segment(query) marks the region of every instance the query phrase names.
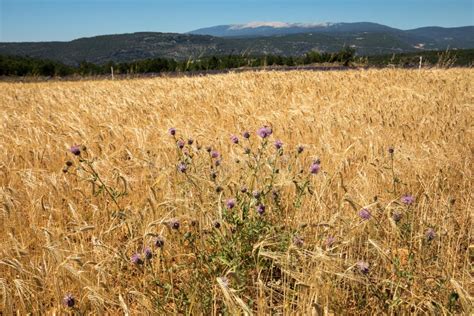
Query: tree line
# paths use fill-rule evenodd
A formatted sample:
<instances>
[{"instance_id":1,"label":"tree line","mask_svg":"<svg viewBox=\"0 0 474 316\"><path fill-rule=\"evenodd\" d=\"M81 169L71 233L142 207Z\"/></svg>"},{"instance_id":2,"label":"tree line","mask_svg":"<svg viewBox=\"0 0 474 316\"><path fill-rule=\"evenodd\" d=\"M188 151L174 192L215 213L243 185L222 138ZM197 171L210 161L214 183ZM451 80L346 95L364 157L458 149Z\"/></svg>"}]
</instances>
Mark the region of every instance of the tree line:
<instances>
[{"instance_id":1,"label":"tree line","mask_svg":"<svg viewBox=\"0 0 474 316\"><path fill-rule=\"evenodd\" d=\"M245 67L285 66L300 66L324 63L335 63L347 66L355 63L379 67L391 66L412 67L418 66L421 57L424 65L453 66L467 66L472 67L474 63L474 49L457 50L440 52L436 51L431 51L362 57L357 57L353 48L345 47L338 52L334 53L311 51L302 56L295 57L291 56L268 55L260 56L229 55L223 56L211 56L185 60L178 60L166 58L156 58L126 62L108 62L100 65L84 61L75 66L66 65L59 62L28 57L0 55L0 76L32 76L61 77L73 75L87 76L104 75L110 74L113 67L115 74L143 74L152 73L224 70Z\"/></svg>"},{"instance_id":2,"label":"tree line","mask_svg":"<svg viewBox=\"0 0 474 316\"><path fill-rule=\"evenodd\" d=\"M0 76L57 76L62 77L72 75L90 76L110 74L112 67L115 74L139 74L169 72L177 72L223 70L244 67L289 66L307 65L317 63L340 63L348 66L355 58L355 51L353 48L345 47L340 52L332 53L311 51L302 56L295 57L274 55L254 56L233 55L221 56L211 56L185 60L178 60L167 58L156 58L141 60L130 62L108 62L100 65L85 61L81 62L76 66L65 65L59 62L28 57L0 55Z\"/></svg>"}]
</instances>

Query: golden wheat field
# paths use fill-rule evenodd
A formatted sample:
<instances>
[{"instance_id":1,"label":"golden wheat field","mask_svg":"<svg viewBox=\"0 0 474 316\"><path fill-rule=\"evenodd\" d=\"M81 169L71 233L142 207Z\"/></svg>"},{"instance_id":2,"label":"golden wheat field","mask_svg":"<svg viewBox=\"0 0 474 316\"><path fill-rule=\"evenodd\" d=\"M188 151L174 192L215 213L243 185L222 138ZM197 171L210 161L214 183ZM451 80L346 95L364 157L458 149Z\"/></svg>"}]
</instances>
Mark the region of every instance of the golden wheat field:
<instances>
[{"instance_id":1,"label":"golden wheat field","mask_svg":"<svg viewBox=\"0 0 474 316\"><path fill-rule=\"evenodd\" d=\"M473 267L474 257L472 195L474 73L473 69L390 70L386 69L322 72L258 72L197 77L34 83L0 83L0 314L101 314L271 315L414 314L468 314L473 312Z\"/></svg>"}]
</instances>

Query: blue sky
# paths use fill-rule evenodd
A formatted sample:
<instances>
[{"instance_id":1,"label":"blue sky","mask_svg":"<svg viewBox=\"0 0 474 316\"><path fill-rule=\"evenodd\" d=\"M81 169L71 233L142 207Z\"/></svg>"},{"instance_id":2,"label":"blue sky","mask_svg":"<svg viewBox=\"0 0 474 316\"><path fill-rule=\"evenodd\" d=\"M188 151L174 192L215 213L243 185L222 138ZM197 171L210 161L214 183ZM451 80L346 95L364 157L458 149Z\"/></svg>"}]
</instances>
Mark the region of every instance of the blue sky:
<instances>
[{"instance_id":1,"label":"blue sky","mask_svg":"<svg viewBox=\"0 0 474 316\"><path fill-rule=\"evenodd\" d=\"M297 0L211 0L201 1L179 0L90 0L83 1L74 0L0 0L0 42L25 41L71 40L77 38L105 34L129 33L139 31L184 32L203 27L225 24L244 23L255 21L310 22L351 22L370 21L404 29L435 25L448 27L470 25L474 25L474 0Z\"/></svg>"}]
</instances>

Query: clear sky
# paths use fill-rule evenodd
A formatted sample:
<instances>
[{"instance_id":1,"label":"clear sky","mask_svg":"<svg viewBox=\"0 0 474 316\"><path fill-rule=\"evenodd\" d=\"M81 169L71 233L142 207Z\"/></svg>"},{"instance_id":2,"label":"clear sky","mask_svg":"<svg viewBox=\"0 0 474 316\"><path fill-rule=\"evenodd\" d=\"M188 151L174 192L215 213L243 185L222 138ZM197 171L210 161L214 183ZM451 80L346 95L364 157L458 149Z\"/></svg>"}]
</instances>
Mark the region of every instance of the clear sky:
<instances>
[{"instance_id":1,"label":"clear sky","mask_svg":"<svg viewBox=\"0 0 474 316\"><path fill-rule=\"evenodd\" d=\"M171 0L0 0L0 42L23 41L71 40L77 38L105 34L128 33L142 31L173 32L187 32L198 28L223 24L246 23L254 21L309 22L354 22L369 21L403 29L434 25L448 27L474 25L474 0L297 0Z\"/></svg>"}]
</instances>

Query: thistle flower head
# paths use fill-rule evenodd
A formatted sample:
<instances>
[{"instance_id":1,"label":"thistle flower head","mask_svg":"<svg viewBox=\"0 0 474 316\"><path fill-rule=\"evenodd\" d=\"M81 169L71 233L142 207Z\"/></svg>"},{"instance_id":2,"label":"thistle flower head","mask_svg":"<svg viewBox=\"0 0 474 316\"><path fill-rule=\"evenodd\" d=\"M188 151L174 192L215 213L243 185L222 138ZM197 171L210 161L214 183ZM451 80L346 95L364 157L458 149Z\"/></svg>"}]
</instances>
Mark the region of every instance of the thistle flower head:
<instances>
[{"instance_id":1,"label":"thistle flower head","mask_svg":"<svg viewBox=\"0 0 474 316\"><path fill-rule=\"evenodd\" d=\"M395 147L390 146L388 149L388 153L392 155L393 154L394 154L395 149L393 148Z\"/></svg>"},{"instance_id":2,"label":"thistle flower head","mask_svg":"<svg viewBox=\"0 0 474 316\"><path fill-rule=\"evenodd\" d=\"M190 137L187 141L188 145L192 145L194 142L195 141L191 138Z\"/></svg>"},{"instance_id":3,"label":"thistle flower head","mask_svg":"<svg viewBox=\"0 0 474 316\"><path fill-rule=\"evenodd\" d=\"M227 200L226 202L226 206L229 210L230 209L234 208L236 203L235 199L231 198Z\"/></svg>"},{"instance_id":4,"label":"thistle flower head","mask_svg":"<svg viewBox=\"0 0 474 316\"><path fill-rule=\"evenodd\" d=\"M310 167L310 173L313 174L318 174L321 168L320 163L319 163L316 161L312 163Z\"/></svg>"},{"instance_id":5,"label":"thistle flower head","mask_svg":"<svg viewBox=\"0 0 474 316\"><path fill-rule=\"evenodd\" d=\"M276 140L274 143L275 148L278 150L282 148L283 144L284 143L280 140Z\"/></svg>"},{"instance_id":6,"label":"thistle flower head","mask_svg":"<svg viewBox=\"0 0 474 316\"><path fill-rule=\"evenodd\" d=\"M402 216L403 215L399 212L395 212L392 214L392 218L395 222L399 222L401 220Z\"/></svg>"},{"instance_id":7,"label":"thistle flower head","mask_svg":"<svg viewBox=\"0 0 474 316\"><path fill-rule=\"evenodd\" d=\"M214 180L217 178L217 172L215 171L211 171L210 176L211 179Z\"/></svg>"},{"instance_id":8,"label":"thistle flower head","mask_svg":"<svg viewBox=\"0 0 474 316\"><path fill-rule=\"evenodd\" d=\"M369 265L368 263L363 261L360 261L356 264L359 271L361 273L365 275L369 273Z\"/></svg>"},{"instance_id":9,"label":"thistle flower head","mask_svg":"<svg viewBox=\"0 0 474 316\"><path fill-rule=\"evenodd\" d=\"M75 145L71 146L69 150L73 155L78 156L81 154L81 149L80 145Z\"/></svg>"},{"instance_id":10,"label":"thistle flower head","mask_svg":"<svg viewBox=\"0 0 474 316\"><path fill-rule=\"evenodd\" d=\"M130 259L132 261L130 262L136 265L140 265L143 264L143 261L141 257L138 253L136 253L132 255Z\"/></svg>"},{"instance_id":11,"label":"thistle flower head","mask_svg":"<svg viewBox=\"0 0 474 316\"><path fill-rule=\"evenodd\" d=\"M436 237L436 233L433 228L428 228L425 234L425 236L427 240L427 241L431 241L432 240Z\"/></svg>"},{"instance_id":12,"label":"thistle flower head","mask_svg":"<svg viewBox=\"0 0 474 316\"><path fill-rule=\"evenodd\" d=\"M239 138L235 135L231 135L231 136L230 138L232 143L234 144L238 144L239 142Z\"/></svg>"},{"instance_id":13,"label":"thistle flower head","mask_svg":"<svg viewBox=\"0 0 474 316\"><path fill-rule=\"evenodd\" d=\"M272 133L272 129L269 127L268 126L264 126L257 130L257 134L262 138L266 138L270 136Z\"/></svg>"},{"instance_id":14,"label":"thistle flower head","mask_svg":"<svg viewBox=\"0 0 474 316\"><path fill-rule=\"evenodd\" d=\"M183 149L185 145L184 141L182 140L178 140L177 142L177 146L181 149Z\"/></svg>"},{"instance_id":15,"label":"thistle flower head","mask_svg":"<svg viewBox=\"0 0 474 316\"><path fill-rule=\"evenodd\" d=\"M266 209L265 205L261 204L259 204L256 209L259 215L263 215L265 213L265 209Z\"/></svg>"},{"instance_id":16,"label":"thistle flower head","mask_svg":"<svg viewBox=\"0 0 474 316\"><path fill-rule=\"evenodd\" d=\"M175 136L176 134L176 128L170 128L169 127L168 132L171 136Z\"/></svg>"},{"instance_id":17,"label":"thistle flower head","mask_svg":"<svg viewBox=\"0 0 474 316\"><path fill-rule=\"evenodd\" d=\"M250 137L250 133L248 131L244 131L242 134L242 135L245 139L249 139Z\"/></svg>"},{"instance_id":18,"label":"thistle flower head","mask_svg":"<svg viewBox=\"0 0 474 316\"><path fill-rule=\"evenodd\" d=\"M242 186L240 190L241 192L242 193L246 193L248 191L247 187L243 186L243 188Z\"/></svg>"},{"instance_id":19,"label":"thistle flower head","mask_svg":"<svg viewBox=\"0 0 474 316\"><path fill-rule=\"evenodd\" d=\"M169 221L169 224L170 228L177 230L180 228L180 223L178 219L173 219Z\"/></svg>"},{"instance_id":20,"label":"thistle flower head","mask_svg":"<svg viewBox=\"0 0 474 316\"><path fill-rule=\"evenodd\" d=\"M146 260L151 260L153 256L153 254L152 250L148 247L147 246L144 250L144 256Z\"/></svg>"},{"instance_id":21,"label":"thistle flower head","mask_svg":"<svg viewBox=\"0 0 474 316\"><path fill-rule=\"evenodd\" d=\"M256 199L260 198L261 194L258 190L256 190L252 192L253 197Z\"/></svg>"},{"instance_id":22,"label":"thistle flower head","mask_svg":"<svg viewBox=\"0 0 474 316\"><path fill-rule=\"evenodd\" d=\"M297 147L297 153L300 154L304 151L304 146L300 145Z\"/></svg>"},{"instance_id":23,"label":"thistle flower head","mask_svg":"<svg viewBox=\"0 0 474 316\"><path fill-rule=\"evenodd\" d=\"M218 158L220 156L219 152L215 151L212 151L211 153L211 157L214 158Z\"/></svg>"},{"instance_id":24,"label":"thistle flower head","mask_svg":"<svg viewBox=\"0 0 474 316\"><path fill-rule=\"evenodd\" d=\"M163 247L165 242L163 237L160 236L159 235L155 241L155 247L160 248L162 248Z\"/></svg>"},{"instance_id":25,"label":"thistle flower head","mask_svg":"<svg viewBox=\"0 0 474 316\"><path fill-rule=\"evenodd\" d=\"M359 211L359 217L363 219L364 220L369 220L371 218L371 214L369 210L366 208L364 208Z\"/></svg>"},{"instance_id":26,"label":"thistle flower head","mask_svg":"<svg viewBox=\"0 0 474 316\"><path fill-rule=\"evenodd\" d=\"M400 200L400 201L406 205L410 205L414 203L415 199L412 195L408 194L407 194L403 196L402 196Z\"/></svg>"},{"instance_id":27,"label":"thistle flower head","mask_svg":"<svg viewBox=\"0 0 474 316\"><path fill-rule=\"evenodd\" d=\"M65 295L63 299L63 304L67 307L71 308L74 307L75 303L75 299L72 294L69 293Z\"/></svg>"},{"instance_id":28,"label":"thistle flower head","mask_svg":"<svg viewBox=\"0 0 474 316\"><path fill-rule=\"evenodd\" d=\"M185 163L181 162L182 163L179 163L177 167L178 171L183 172L181 173L185 173L187 169L187 167Z\"/></svg>"}]
</instances>

